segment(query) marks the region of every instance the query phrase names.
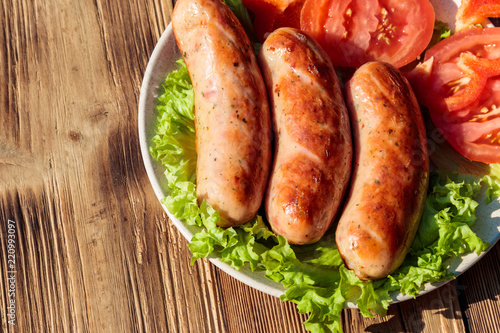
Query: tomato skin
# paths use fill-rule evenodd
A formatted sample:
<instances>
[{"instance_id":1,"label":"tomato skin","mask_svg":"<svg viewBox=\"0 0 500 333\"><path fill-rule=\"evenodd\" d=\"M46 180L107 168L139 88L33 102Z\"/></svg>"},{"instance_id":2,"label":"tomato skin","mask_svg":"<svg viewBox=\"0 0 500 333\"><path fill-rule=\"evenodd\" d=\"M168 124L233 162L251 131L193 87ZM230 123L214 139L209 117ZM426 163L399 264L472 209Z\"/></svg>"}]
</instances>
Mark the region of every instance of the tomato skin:
<instances>
[{"instance_id":1,"label":"tomato skin","mask_svg":"<svg viewBox=\"0 0 500 333\"><path fill-rule=\"evenodd\" d=\"M275 17L279 14L281 10L274 4L268 1L260 0L243 0L243 5L247 8L253 13L255 14L255 19L253 23L255 33L257 38L261 43L265 38L265 34L270 32L274 23Z\"/></svg>"},{"instance_id":2,"label":"tomato skin","mask_svg":"<svg viewBox=\"0 0 500 333\"><path fill-rule=\"evenodd\" d=\"M290 27L299 28L300 22L300 11L305 0L242 0L244 6L252 12L255 17L254 22L254 31L259 42L263 42L269 33L280 27Z\"/></svg>"},{"instance_id":3,"label":"tomato skin","mask_svg":"<svg viewBox=\"0 0 500 333\"><path fill-rule=\"evenodd\" d=\"M471 25L476 24L485 24L489 23L488 17L500 17L500 2L497 0L461 0L461 2L456 15L456 27L457 31L467 28Z\"/></svg>"},{"instance_id":4,"label":"tomato skin","mask_svg":"<svg viewBox=\"0 0 500 333\"><path fill-rule=\"evenodd\" d=\"M318 41L328 53L335 66L350 67L358 67L367 62L376 60L387 62L399 68L415 60L426 47L432 36L434 24L434 11L429 0L306 0L302 8L300 20L300 28Z\"/></svg>"},{"instance_id":5,"label":"tomato skin","mask_svg":"<svg viewBox=\"0 0 500 333\"><path fill-rule=\"evenodd\" d=\"M427 52L424 63L418 66L411 72L407 76L421 104L427 107L432 120L434 124L453 147L462 155L470 160L488 163L500 163L500 28L482 28L472 27L455 34L439 43Z\"/></svg>"}]
</instances>

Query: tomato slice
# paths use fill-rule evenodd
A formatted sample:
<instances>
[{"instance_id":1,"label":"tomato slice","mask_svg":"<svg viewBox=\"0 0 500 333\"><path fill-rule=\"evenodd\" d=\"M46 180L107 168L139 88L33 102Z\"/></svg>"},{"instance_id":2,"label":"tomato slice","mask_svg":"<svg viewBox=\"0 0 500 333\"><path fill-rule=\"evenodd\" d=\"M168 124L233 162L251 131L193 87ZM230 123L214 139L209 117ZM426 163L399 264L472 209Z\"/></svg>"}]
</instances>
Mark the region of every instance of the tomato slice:
<instances>
[{"instance_id":1,"label":"tomato slice","mask_svg":"<svg viewBox=\"0 0 500 333\"><path fill-rule=\"evenodd\" d=\"M288 7L279 15L275 18L273 26L273 31L281 27L291 27L299 29L300 27L300 16L301 10L305 0L296 0L288 5Z\"/></svg>"},{"instance_id":2,"label":"tomato slice","mask_svg":"<svg viewBox=\"0 0 500 333\"><path fill-rule=\"evenodd\" d=\"M435 125L454 148L465 157L471 160L487 163L500 163L500 28L481 28L473 27L461 31L444 40L426 52L425 62L407 75L420 102L428 108L431 117Z\"/></svg>"},{"instance_id":3,"label":"tomato slice","mask_svg":"<svg viewBox=\"0 0 500 333\"><path fill-rule=\"evenodd\" d=\"M254 14L254 30L258 40L262 43L268 34L279 27L285 27L283 26L299 28L300 26L300 11L305 0L242 0L244 6Z\"/></svg>"},{"instance_id":4,"label":"tomato slice","mask_svg":"<svg viewBox=\"0 0 500 333\"><path fill-rule=\"evenodd\" d=\"M461 2L456 15L456 26L457 30L461 30L470 26L474 24L483 24L489 22L488 17L500 17L500 2L497 0L461 0Z\"/></svg>"},{"instance_id":5,"label":"tomato slice","mask_svg":"<svg viewBox=\"0 0 500 333\"><path fill-rule=\"evenodd\" d=\"M429 0L306 0L302 8L300 20L300 26L302 30L309 34L319 42L330 56L334 65L346 67L359 67L365 62L376 60L388 62L396 67L401 67L415 60L427 46L432 36L434 24L434 11Z\"/></svg>"},{"instance_id":6,"label":"tomato slice","mask_svg":"<svg viewBox=\"0 0 500 333\"><path fill-rule=\"evenodd\" d=\"M281 11L280 6L278 6L274 3L268 1L262 0L242 0L244 6L253 13L255 18L253 22L254 27L254 31L258 40L263 43L266 34L271 31L274 23L275 18Z\"/></svg>"}]
</instances>

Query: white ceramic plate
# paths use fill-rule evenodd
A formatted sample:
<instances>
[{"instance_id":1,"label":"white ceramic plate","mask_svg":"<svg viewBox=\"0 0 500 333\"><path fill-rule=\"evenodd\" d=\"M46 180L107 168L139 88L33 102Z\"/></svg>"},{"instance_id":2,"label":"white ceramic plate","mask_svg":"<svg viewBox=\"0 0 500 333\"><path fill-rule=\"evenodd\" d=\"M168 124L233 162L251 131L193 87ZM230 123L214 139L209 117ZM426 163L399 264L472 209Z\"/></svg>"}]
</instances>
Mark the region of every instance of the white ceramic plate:
<instances>
[{"instance_id":1,"label":"white ceramic plate","mask_svg":"<svg viewBox=\"0 0 500 333\"><path fill-rule=\"evenodd\" d=\"M155 103L158 91L169 72L178 68L176 61L181 57L176 44L171 25L169 25L158 42L152 54L145 73L141 89L138 115L140 146L147 174L157 197L160 201L165 197L167 186L163 167L150 155L149 151L157 122L157 116L155 112ZM284 293L282 285L266 278L263 272L252 272L249 267L244 267L238 271L223 263L216 258L210 258L213 264L240 281L263 292L278 297ZM476 211L478 219L473 228L480 238L491 244L489 250L500 237L500 200L494 202L487 206L481 204ZM484 255L486 251L479 256L473 253L460 258L449 259L446 263L451 271L458 275L462 273L470 267ZM162 205L169 217L185 238L189 241L197 230L196 227L188 226L176 218ZM426 284L419 296L435 289L446 282L434 284ZM412 298L401 294L393 294L393 302L397 302ZM347 301L346 307L355 308L356 304L352 301ZM441 6L447 0L440 0ZM479 202L484 202L481 197ZM447 15L443 11L442 15Z\"/></svg>"}]
</instances>

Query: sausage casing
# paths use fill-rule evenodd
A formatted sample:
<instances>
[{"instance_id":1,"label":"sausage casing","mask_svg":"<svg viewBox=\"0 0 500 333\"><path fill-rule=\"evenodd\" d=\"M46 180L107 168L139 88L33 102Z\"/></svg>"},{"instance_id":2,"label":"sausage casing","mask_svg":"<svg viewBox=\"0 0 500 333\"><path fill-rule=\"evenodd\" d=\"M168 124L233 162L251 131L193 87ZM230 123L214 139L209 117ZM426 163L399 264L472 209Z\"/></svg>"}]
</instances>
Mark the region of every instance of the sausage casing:
<instances>
[{"instance_id":1,"label":"sausage casing","mask_svg":"<svg viewBox=\"0 0 500 333\"><path fill-rule=\"evenodd\" d=\"M344 210L339 221L336 231L336 240L339 251L347 267L353 270L358 277L365 280L382 278L393 272L403 261L412 242L419 225L427 190L429 174L429 167L425 126L417 101L408 83L398 70L386 63L374 62L360 66L346 86L346 101L350 114L353 131L354 153L352 181Z\"/></svg>"},{"instance_id":2,"label":"sausage casing","mask_svg":"<svg viewBox=\"0 0 500 333\"><path fill-rule=\"evenodd\" d=\"M199 203L205 200L219 212L221 217L219 225L223 227L239 225L249 221L256 213L262 202L268 178L271 160L271 131L269 105L262 75L258 66L254 50L242 26L226 4L220 0L179 0L176 4L172 16L173 29L178 47L186 64L194 88L195 112L195 140L197 155L197 194Z\"/></svg>"},{"instance_id":3,"label":"sausage casing","mask_svg":"<svg viewBox=\"0 0 500 333\"><path fill-rule=\"evenodd\" d=\"M292 244L310 244L320 239L331 225L338 210L349 180L352 156L352 147L349 118L338 80L328 57L317 43L307 35L295 29L287 28L280 28L269 35L263 44L258 57L270 99L273 128L275 136L275 150L272 170L265 200L266 216L274 232L285 237Z\"/></svg>"}]
</instances>

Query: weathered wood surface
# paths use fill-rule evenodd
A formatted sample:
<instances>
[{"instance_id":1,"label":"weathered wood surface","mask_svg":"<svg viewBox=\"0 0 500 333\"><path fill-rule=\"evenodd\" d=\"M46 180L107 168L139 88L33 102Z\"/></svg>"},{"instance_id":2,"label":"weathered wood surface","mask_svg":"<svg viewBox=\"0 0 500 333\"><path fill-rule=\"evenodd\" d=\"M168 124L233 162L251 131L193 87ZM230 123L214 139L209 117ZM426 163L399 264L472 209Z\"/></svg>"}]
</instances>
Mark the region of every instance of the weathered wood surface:
<instances>
[{"instance_id":1,"label":"weathered wood surface","mask_svg":"<svg viewBox=\"0 0 500 333\"><path fill-rule=\"evenodd\" d=\"M137 109L140 87L147 63L155 44L170 20L172 5L170 0L84 0L80 1L60 0L0 0L0 236L0 321L3 332L305 332L301 324L307 317L297 313L295 306L250 288L224 273L205 260L200 260L192 266L185 240L169 221L158 202L148 181L140 155L137 128ZM475 266L456 280L431 293L391 307L387 318L364 319L356 310L345 310L342 317L344 332L500 332L500 249L499 244ZM11 302L9 276L15 276L15 325L8 324ZM12 228L15 235L15 261L9 261L9 232Z\"/></svg>"}]
</instances>

